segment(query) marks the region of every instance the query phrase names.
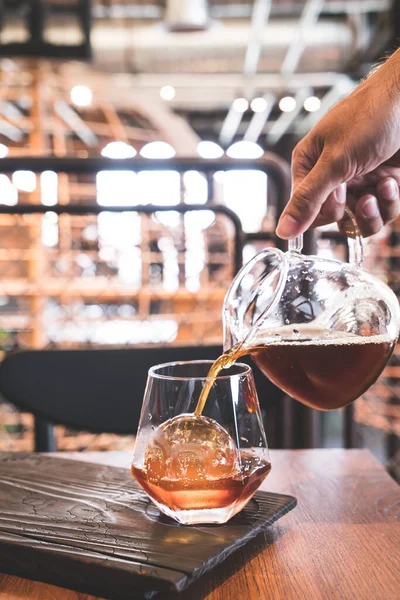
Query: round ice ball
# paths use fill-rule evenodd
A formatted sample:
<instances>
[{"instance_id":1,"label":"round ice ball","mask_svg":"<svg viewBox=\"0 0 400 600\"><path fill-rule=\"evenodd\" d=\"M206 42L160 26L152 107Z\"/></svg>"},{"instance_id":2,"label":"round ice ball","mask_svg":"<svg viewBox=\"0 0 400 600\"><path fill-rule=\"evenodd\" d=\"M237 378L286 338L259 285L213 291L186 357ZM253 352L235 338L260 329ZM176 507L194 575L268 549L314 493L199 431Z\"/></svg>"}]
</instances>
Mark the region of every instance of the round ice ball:
<instances>
[{"instance_id":1,"label":"round ice ball","mask_svg":"<svg viewBox=\"0 0 400 600\"><path fill-rule=\"evenodd\" d=\"M156 482L161 479L192 481L213 480L222 479L239 472L239 457L237 448L232 438L226 430L212 418L190 414L185 414L170 419L157 428L145 451L144 465L149 478Z\"/></svg>"}]
</instances>

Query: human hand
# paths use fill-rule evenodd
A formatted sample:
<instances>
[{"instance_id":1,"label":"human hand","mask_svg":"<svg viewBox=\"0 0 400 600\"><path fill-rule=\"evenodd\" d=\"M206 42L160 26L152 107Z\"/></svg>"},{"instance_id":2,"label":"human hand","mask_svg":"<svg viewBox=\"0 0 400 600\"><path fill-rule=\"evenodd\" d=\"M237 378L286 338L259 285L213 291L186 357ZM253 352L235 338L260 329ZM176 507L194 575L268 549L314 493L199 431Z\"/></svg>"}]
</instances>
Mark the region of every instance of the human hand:
<instances>
[{"instance_id":1,"label":"human hand","mask_svg":"<svg viewBox=\"0 0 400 600\"><path fill-rule=\"evenodd\" d=\"M296 147L293 154L292 171L292 196L278 224L277 233L281 238L290 238L300 234L312 225L321 225L340 220L343 216L346 203L354 212L362 234L366 236L377 232L387 223L395 219L400 213L400 199L399 195L400 173L400 49L383 65L361 84L346 98L337 104L309 133Z\"/></svg>"}]
</instances>

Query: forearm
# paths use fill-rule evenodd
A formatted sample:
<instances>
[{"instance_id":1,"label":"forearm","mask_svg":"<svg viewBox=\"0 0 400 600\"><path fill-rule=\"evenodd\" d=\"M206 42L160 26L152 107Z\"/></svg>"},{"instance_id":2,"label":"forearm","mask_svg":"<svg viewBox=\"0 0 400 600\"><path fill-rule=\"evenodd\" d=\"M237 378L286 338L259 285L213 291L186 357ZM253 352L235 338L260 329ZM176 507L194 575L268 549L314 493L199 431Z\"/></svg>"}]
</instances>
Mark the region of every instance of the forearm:
<instances>
[{"instance_id":1,"label":"forearm","mask_svg":"<svg viewBox=\"0 0 400 600\"><path fill-rule=\"evenodd\" d=\"M375 83L382 86L384 91L389 93L392 99L398 99L400 105L400 47L383 63L376 66L367 77L365 81L368 82L373 78Z\"/></svg>"}]
</instances>

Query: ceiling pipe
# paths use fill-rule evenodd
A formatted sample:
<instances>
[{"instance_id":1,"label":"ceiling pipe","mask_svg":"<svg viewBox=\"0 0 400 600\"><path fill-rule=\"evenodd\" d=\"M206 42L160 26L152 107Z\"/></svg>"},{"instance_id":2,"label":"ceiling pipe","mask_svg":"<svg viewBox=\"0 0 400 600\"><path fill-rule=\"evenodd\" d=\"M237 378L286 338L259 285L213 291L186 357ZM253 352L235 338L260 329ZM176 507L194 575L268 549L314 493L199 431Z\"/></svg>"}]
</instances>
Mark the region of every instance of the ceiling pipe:
<instances>
[{"instance_id":1,"label":"ceiling pipe","mask_svg":"<svg viewBox=\"0 0 400 600\"><path fill-rule=\"evenodd\" d=\"M249 34L249 40L246 52L244 64L244 76L248 78L256 74L263 43L264 39L265 28L268 22L272 4L272 0L255 0L253 12L252 11L251 24Z\"/></svg>"},{"instance_id":2,"label":"ceiling pipe","mask_svg":"<svg viewBox=\"0 0 400 600\"><path fill-rule=\"evenodd\" d=\"M281 73L284 78L291 76L296 70L307 42L307 38L315 25L324 6L326 0L307 0L304 6L299 22L287 51L281 67ZM302 110L305 99L310 95L310 86L305 86L297 91L295 95L296 105L294 110L290 112L283 112L270 129L266 137L267 143L272 145L276 144L289 129L290 129Z\"/></svg>"},{"instance_id":3,"label":"ceiling pipe","mask_svg":"<svg viewBox=\"0 0 400 600\"><path fill-rule=\"evenodd\" d=\"M257 72L258 63L262 49L265 27L268 21L272 4L272 0L255 0L252 15L248 41L244 63L244 84L246 88L245 95L250 95L250 91L248 87L249 80L251 80ZM222 127L219 138L220 143L227 145L232 141L242 121L243 113L238 113L232 103Z\"/></svg>"},{"instance_id":4,"label":"ceiling pipe","mask_svg":"<svg viewBox=\"0 0 400 600\"><path fill-rule=\"evenodd\" d=\"M120 18L144 19L157 20L162 19L163 10L160 6L150 2L147 4L139 4L134 0L122 0L108 5L95 3L92 8L93 19ZM360 4L360 0L326 0L323 12L325 14L341 14L345 13L349 14L362 12L369 13L390 10L392 6L392 0L363 0ZM216 19L240 19L251 17L253 7L250 3L246 4L226 3L228 4L215 4L210 7L211 18ZM272 10L274 16L295 16L301 14L301 5L290 3L274 3Z\"/></svg>"},{"instance_id":5,"label":"ceiling pipe","mask_svg":"<svg viewBox=\"0 0 400 600\"><path fill-rule=\"evenodd\" d=\"M281 71L282 75L289 75L295 72L304 49L307 43L307 36L310 37L311 30L316 24L324 5L324 0L307 0L300 18L299 23L288 49L282 64Z\"/></svg>"},{"instance_id":6,"label":"ceiling pipe","mask_svg":"<svg viewBox=\"0 0 400 600\"><path fill-rule=\"evenodd\" d=\"M217 76L208 74L177 73L169 72L164 74L150 73L141 73L129 75L126 84L128 92L133 86L148 89L158 90L166 80L178 90L191 92L195 87L201 89L203 93L209 94L214 88L220 94L222 89L235 90L236 94L242 78L240 74L222 73ZM259 89L269 90L279 93L289 89L294 91L308 85L312 87L329 87L339 80L347 81L349 85L352 81L349 76L330 71L310 72L293 74L290 78L284 78L278 73L258 73L255 77L255 86ZM85 84L86 73L82 74L81 78L77 79L78 75L71 74L80 83ZM101 86L105 85L102 78Z\"/></svg>"},{"instance_id":7,"label":"ceiling pipe","mask_svg":"<svg viewBox=\"0 0 400 600\"><path fill-rule=\"evenodd\" d=\"M250 30L248 20L228 21L195 35L191 32L167 35L165 26L155 27L153 22L139 21L135 23L135 33L133 37L131 27L120 28L116 36L114 19L97 21L91 36L95 65L107 68L108 72L122 72L127 65L123 60L128 47L134 56L135 71L142 73L191 73L195 72L199 75L205 71L217 74L216 80L225 73L234 73L242 77L241 86L245 83L253 85L253 79L257 74L247 76L247 82L243 82L244 60L249 43ZM312 35L308 35L306 61L304 70L339 70L346 60L350 51L354 33L349 24L342 20L336 19L320 20L313 28ZM298 20L294 18L282 19L270 19L264 29L261 57L263 73L279 73L282 65L282 60L296 35ZM72 20L65 20L52 23L51 30L51 38L67 45L76 34L76 28ZM10 25L7 30L9 36L15 38L23 33L22 28L16 23Z\"/></svg>"}]
</instances>

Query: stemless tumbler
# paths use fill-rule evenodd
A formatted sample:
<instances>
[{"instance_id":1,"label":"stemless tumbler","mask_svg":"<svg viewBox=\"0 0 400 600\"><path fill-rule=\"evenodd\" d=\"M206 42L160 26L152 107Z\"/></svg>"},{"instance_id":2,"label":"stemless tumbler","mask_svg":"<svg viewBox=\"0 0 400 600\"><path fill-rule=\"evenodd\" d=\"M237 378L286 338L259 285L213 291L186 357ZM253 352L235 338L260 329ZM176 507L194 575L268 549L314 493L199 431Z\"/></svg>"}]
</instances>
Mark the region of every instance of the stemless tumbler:
<instances>
[{"instance_id":1,"label":"stemless tumbler","mask_svg":"<svg viewBox=\"0 0 400 600\"><path fill-rule=\"evenodd\" d=\"M183 524L214 523L224 523L244 507L270 471L269 453L251 367L239 362L224 371L214 380L202 416L195 416L194 411L202 389L213 361L192 361L165 364L152 367L149 372L132 464L132 473L152 500L163 513Z\"/></svg>"}]
</instances>

